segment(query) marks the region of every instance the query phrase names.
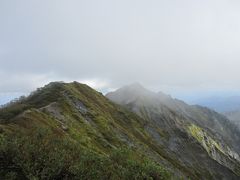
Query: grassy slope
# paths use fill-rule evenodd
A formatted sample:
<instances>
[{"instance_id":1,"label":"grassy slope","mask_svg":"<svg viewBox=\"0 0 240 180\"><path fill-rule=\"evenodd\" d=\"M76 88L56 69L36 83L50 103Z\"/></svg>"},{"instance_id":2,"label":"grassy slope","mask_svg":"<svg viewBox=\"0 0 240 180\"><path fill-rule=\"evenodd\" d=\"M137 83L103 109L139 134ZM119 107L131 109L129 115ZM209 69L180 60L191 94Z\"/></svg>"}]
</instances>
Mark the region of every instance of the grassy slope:
<instances>
[{"instance_id":1,"label":"grassy slope","mask_svg":"<svg viewBox=\"0 0 240 180\"><path fill-rule=\"evenodd\" d=\"M0 110L0 158L1 166L0 175L6 179L22 178L35 179L117 179L142 179L146 178L161 179L170 179L171 173L153 160L153 158L159 162L167 163L160 150L151 141L150 137L144 130L144 125L146 122L134 114L129 112L122 108L109 102L104 96L85 85L74 83L69 84L57 83L52 83L37 91L31 95ZM178 168L173 162L170 167Z\"/></svg>"}]
</instances>

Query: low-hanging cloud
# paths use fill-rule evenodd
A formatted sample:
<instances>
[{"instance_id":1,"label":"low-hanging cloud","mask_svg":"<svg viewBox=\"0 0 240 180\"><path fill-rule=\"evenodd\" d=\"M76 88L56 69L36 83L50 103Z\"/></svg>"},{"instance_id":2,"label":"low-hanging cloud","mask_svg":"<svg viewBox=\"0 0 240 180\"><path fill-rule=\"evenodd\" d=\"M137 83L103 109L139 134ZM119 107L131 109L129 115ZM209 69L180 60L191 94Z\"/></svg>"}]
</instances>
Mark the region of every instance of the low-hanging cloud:
<instances>
[{"instance_id":1,"label":"low-hanging cloud","mask_svg":"<svg viewBox=\"0 0 240 180\"><path fill-rule=\"evenodd\" d=\"M166 1L149 0L151 1L138 0L128 1L124 0L120 1L106 0L101 1L93 0L86 1L68 0L39 1L23 0L1 0L0 6L0 93L13 92L28 92L51 81L58 80L68 81L77 80L84 82L104 91L137 81L151 88L170 92L179 91L190 91L216 89L239 90L240 86L239 68L240 64L240 20L240 2L235 0L228 1L222 0L186 0L180 1L174 0Z\"/></svg>"}]
</instances>

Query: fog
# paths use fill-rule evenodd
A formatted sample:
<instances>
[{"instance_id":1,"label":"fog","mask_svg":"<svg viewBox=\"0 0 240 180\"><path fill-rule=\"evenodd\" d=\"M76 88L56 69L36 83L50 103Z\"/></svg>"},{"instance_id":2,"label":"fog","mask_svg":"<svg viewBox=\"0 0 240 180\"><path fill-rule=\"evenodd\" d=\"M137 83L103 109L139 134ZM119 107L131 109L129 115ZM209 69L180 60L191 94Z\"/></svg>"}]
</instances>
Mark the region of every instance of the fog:
<instances>
[{"instance_id":1,"label":"fog","mask_svg":"<svg viewBox=\"0 0 240 180\"><path fill-rule=\"evenodd\" d=\"M240 76L239 72L240 62L240 10L240 2L236 0L163 0L123 0L119 1L111 0L50 0L35 1L31 0L0 0L0 98L6 94L27 93L51 81L71 81L75 80L86 83L104 93L133 82L139 82L148 88L156 91L160 90L178 97L186 98L224 92L224 94L239 94L240 84Z\"/></svg>"}]
</instances>

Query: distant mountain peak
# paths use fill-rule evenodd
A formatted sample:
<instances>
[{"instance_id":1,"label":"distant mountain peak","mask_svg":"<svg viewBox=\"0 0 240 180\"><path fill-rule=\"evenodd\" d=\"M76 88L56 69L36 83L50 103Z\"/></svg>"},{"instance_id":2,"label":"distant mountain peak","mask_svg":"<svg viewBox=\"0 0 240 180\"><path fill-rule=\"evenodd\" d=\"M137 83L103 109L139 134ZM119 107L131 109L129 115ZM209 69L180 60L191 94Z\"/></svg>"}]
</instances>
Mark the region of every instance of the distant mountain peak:
<instances>
[{"instance_id":1,"label":"distant mountain peak","mask_svg":"<svg viewBox=\"0 0 240 180\"><path fill-rule=\"evenodd\" d=\"M149 90L144 87L139 83L132 83L134 84L127 85L113 92L111 92L107 94L106 95L107 98L117 103L122 104L127 104L141 98L157 97L157 94Z\"/></svg>"}]
</instances>

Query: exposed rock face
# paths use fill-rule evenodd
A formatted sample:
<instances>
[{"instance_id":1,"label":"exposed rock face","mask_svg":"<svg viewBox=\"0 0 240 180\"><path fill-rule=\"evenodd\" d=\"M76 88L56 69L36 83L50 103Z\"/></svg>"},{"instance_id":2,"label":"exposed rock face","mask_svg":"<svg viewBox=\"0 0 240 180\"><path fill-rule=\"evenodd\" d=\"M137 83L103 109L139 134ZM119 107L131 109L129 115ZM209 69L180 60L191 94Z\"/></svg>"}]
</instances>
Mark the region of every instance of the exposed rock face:
<instances>
[{"instance_id":1,"label":"exposed rock face","mask_svg":"<svg viewBox=\"0 0 240 180\"><path fill-rule=\"evenodd\" d=\"M240 173L240 160L239 155L235 152L234 152L227 146L221 146L223 145L217 142L208 135L204 130L197 126L193 124L190 126L189 127L189 132L197 141L201 143L201 144L208 153L210 157L211 157L219 163L229 168L233 171L236 171L236 173Z\"/></svg>"},{"instance_id":2,"label":"exposed rock face","mask_svg":"<svg viewBox=\"0 0 240 180\"><path fill-rule=\"evenodd\" d=\"M173 99L169 96L162 93L155 93L147 90L140 86L130 85L113 92L106 95L109 99L128 108L156 126L149 127L147 126L144 128L148 131L158 144L162 145L165 149L177 155L176 159L186 166L190 166L195 170L201 172L210 172L210 174L223 174L220 169L219 164L225 167L240 176L239 166L240 162L239 160L240 144L240 133L232 123L222 115L203 107L199 106L190 106L179 100ZM210 162L209 159L215 160ZM198 147L200 145L202 149ZM199 162L202 165L198 165Z\"/></svg>"}]
</instances>

